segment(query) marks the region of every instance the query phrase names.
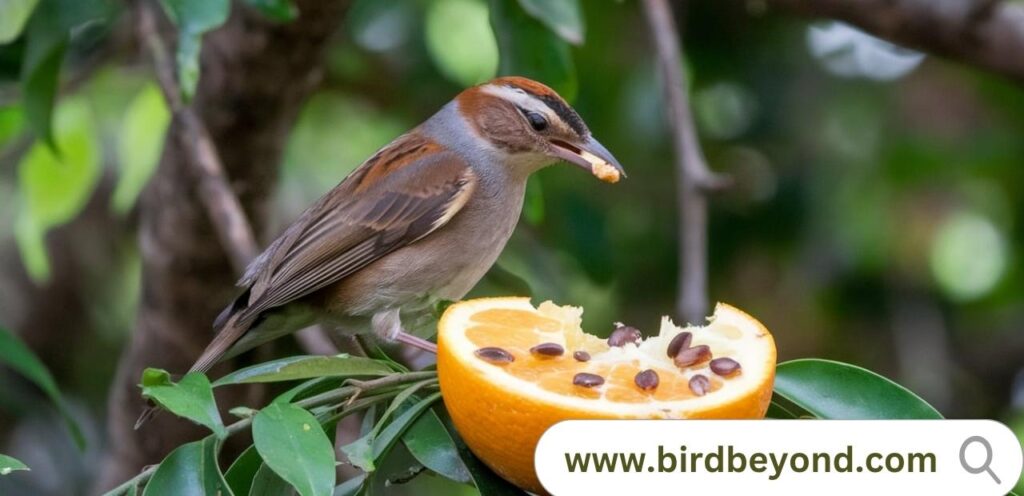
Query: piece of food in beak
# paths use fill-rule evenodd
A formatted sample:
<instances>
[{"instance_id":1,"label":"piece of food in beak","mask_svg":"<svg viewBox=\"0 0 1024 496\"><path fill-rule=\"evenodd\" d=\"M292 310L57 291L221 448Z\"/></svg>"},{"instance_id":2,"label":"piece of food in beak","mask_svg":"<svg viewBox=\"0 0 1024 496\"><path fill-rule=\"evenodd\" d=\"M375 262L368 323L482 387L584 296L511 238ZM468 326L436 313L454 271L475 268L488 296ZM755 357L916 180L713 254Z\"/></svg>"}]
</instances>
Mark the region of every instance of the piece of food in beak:
<instances>
[{"instance_id":1,"label":"piece of food in beak","mask_svg":"<svg viewBox=\"0 0 1024 496\"><path fill-rule=\"evenodd\" d=\"M606 148L593 138L589 138L585 143L577 145L560 140L552 140L552 154L561 159L578 166L586 170L602 181L615 184L620 178L626 176L622 167Z\"/></svg>"},{"instance_id":2,"label":"piece of food in beak","mask_svg":"<svg viewBox=\"0 0 1024 496\"><path fill-rule=\"evenodd\" d=\"M619 171L609 164L602 162L596 162L593 164L592 171L593 175L604 182L615 183L619 181L620 177Z\"/></svg>"}]
</instances>

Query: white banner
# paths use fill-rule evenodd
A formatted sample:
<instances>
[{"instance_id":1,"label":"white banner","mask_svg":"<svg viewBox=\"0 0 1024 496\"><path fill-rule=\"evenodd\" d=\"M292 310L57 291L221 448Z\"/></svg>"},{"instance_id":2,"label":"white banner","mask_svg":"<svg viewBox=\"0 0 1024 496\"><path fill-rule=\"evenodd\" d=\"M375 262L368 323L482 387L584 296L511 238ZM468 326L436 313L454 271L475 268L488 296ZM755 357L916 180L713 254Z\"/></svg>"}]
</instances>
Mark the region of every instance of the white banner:
<instances>
[{"instance_id":1,"label":"white banner","mask_svg":"<svg viewBox=\"0 0 1024 496\"><path fill-rule=\"evenodd\" d=\"M808 420L719 421L705 420L616 420L608 421L566 421L551 427L539 441L534 463L541 483L552 495L671 495L694 494L721 495L872 495L909 494L1003 496L1018 482L1024 461L1020 442L1006 426L992 420L944 420L840 421Z\"/></svg>"}]
</instances>

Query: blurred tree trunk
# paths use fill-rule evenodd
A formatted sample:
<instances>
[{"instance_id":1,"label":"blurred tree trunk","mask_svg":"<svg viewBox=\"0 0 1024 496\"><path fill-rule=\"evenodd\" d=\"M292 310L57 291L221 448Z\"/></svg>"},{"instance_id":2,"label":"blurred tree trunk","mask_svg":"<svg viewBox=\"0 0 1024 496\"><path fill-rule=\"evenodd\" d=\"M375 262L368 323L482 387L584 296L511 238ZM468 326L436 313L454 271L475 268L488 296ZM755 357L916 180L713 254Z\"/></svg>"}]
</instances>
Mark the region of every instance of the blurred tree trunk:
<instances>
[{"instance_id":1,"label":"blurred tree trunk","mask_svg":"<svg viewBox=\"0 0 1024 496\"><path fill-rule=\"evenodd\" d=\"M144 465L156 463L175 446L203 435L202 429L169 415L158 415L136 432L132 426L145 406L137 385L144 367L160 367L175 373L186 371L212 337L211 322L234 294L234 272L195 192L196 179L189 171L181 122L174 121L170 127L158 170L141 199L139 240L143 262L141 299L133 339L121 358L109 401L108 428L110 450L97 486L106 489L136 474ZM296 1L301 16L292 23L273 23L241 4L236 4L226 25L204 38L199 88L192 105L213 138L234 189L258 233L264 223L269 198L275 185L284 144L302 104L320 80L322 55L329 39L349 5L347 1Z\"/></svg>"}]
</instances>

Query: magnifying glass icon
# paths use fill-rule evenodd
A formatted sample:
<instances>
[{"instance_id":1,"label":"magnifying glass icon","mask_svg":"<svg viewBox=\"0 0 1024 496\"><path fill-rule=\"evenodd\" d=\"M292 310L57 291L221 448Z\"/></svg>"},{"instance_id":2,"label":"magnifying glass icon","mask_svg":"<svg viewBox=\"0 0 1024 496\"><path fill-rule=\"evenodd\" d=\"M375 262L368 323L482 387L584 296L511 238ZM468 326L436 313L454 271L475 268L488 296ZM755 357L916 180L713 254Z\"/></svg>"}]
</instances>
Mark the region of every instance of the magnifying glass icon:
<instances>
[{"instance_id":1,"label":"magnifying glass icon","mask_svg":"<svg viewBox=\"0 0 1024 496\"><path fill-rule=\"evenodd\" d=\"M984 438L980 436L971 436L965 440L960 449L959 456L960 462L965 471L971 474L980 474L986 471L997 484L1001 484L1001 481L990 467L993 455L993 451L990 443ZM978 466L973 466L967 462L966 454L968 447L975 443L981 444L985 451L985 458L983 463Z\"/></svg>"}]
</instances>

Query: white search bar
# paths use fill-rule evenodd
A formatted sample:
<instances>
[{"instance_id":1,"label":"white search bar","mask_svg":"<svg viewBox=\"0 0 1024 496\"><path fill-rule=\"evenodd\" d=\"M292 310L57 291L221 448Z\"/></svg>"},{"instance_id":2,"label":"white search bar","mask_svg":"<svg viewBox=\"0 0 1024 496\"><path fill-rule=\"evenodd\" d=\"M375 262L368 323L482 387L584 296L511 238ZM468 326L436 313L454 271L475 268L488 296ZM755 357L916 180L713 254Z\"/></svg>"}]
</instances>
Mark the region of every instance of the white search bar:
<instances>
[{"instance_id":1,"label":"white search bar","mask_svg":"<svg viewBox=\"0 0 1024 496\"><path fill-rule=\"evenodd\" d=\"M541 483L553 495L616 495L707 494L866 495L913 494L1003 496L1018 482L1024 462L1021 444L1006 426L991 420L883 420L875 421L775 420L753 421L706 420L565 421L550 428L539 441L534 463Z\"/></svg>"}]
</instances>

